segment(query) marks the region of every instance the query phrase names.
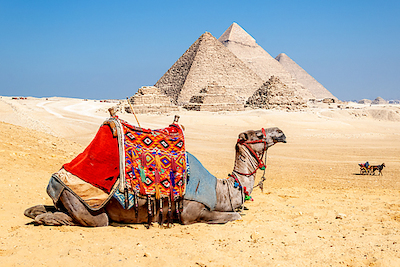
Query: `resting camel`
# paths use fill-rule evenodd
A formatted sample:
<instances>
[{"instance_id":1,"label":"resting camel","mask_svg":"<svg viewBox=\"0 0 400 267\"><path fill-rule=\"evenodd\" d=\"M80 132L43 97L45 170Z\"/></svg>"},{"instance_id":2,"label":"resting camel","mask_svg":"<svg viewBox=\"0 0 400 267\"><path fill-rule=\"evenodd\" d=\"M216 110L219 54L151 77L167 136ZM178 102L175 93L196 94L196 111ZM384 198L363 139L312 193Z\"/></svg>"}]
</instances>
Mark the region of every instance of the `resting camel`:
<instances>
[{"instance_id":1,"label":"resting camel","mask_svg":"<svg viewBox=\"0 0 400 267\"><path fill-rule=\"evenodd\" d=\"M256 130L249 130L239 134L238 141L236 145L236 151L234 167L231 175L226 179L218 179L216 187L217 201L215 210L211 210L201 203L183 198L180 216L180 221L182 224L205 223L218 224L236 220L241 218L240 214L235 210L243 206L246 196L250 196L255 184L255 175L257 170L265 166L262 161L264 155L269 147L279 142L286 143L286 138L283 132L278 127ZM50 206L39 205L26 209L24 214L33 219L36 224L47 225L72 225L98 227L103 226L108 226L110 221L121 223L144 223L148 222L148 212L146 199L139 199L137 213L133 208L129 209L125 209L117 200L113 198L100 210L95 212L88 209L80 200L67 190L64 190L60 196L56 207ZM159 218L161 213L157 212L151 217L152 222L163 221L165 218ZM163 204L165 209L169 206L166 200ZM176 207L172 207L174 215ZM165 212L163 217L166 217Z\"/></svg>"}]
</instances>

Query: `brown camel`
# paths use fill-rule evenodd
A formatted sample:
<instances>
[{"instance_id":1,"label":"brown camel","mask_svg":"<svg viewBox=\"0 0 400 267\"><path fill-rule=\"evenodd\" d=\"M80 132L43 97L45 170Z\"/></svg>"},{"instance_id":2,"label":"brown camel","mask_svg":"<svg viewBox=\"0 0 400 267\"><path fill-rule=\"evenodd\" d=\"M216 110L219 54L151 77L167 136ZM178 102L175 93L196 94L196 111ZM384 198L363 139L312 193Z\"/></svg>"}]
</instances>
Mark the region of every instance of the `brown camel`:
<instances>
[{"instance_id":1,"label":"brown camel","mask_svg":"<svg viewBox=\"0 0 400 267\"><path fill-rule=\"evenodd\" d=\"M212 211L203 204L192 200L183 199L180 220L181 224L204 223L225 223L229 221L237 220L242 218L236 210L243 206L246 196L250 195L255 183L255 174L258 169L264 166L262 161L264 154L268 148L278 142L286 143L286 138L283 132L276 127L254 131L249 130L240 134L236 146L236 152L234 168L232 173L228 179L218 179L216 188L217 200L215 210ZM109 225L110 221L122 223L144 223L148 222L148 212L146 199L139 199L137 213L134 208L128 209L124 209L116 199L112 198L106 206L100 210L95 212L88 209L80 200L67 190L63 190L61 195L57 204L57 208L50 206L38 205L25 210L24 214L29 217L35 220L35 223L45 225L70 225L89 226L96 227ZM153 222L159 221L160 212L156 212L152 217ZM168 208L168 202L164 200L164 208ZM164 211L163 217L161 221L165 220L166 215ZM175 206L172 211L175 215Z\"/></svg>"}]
</instances>

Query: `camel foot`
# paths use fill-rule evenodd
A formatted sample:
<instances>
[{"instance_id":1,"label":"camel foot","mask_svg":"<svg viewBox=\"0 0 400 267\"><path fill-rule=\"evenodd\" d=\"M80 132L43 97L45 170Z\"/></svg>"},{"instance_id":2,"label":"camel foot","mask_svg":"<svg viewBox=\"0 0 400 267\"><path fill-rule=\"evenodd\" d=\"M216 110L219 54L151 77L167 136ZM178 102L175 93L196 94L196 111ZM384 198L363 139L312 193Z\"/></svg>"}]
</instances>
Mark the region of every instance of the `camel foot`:
<instances>
[{"instance_id":1,"label":"camel foot","mask_svg":"<svg viewBox=\"0 0 400 267\"><path fill-rule=\"evenodd\" d=\"M58 210L53 206L37 205L27 209L24 211L24 215L32 219L33 219L37 218L35 217L44 213L51 212L55 212Z\"/></svg>"},{"instance_id":2,"label":"camel foot","mask_svg":"<svg viewBox=\"0 0 400 267\"><path fill-rule=\"evenodd\" d=\"M47 212L37 216L34 218L36 223L38 224L52 226L63 226L61 225L72 226L77 225L71 217L64 213L60 212Z\"/></svg>"}]
</instances>

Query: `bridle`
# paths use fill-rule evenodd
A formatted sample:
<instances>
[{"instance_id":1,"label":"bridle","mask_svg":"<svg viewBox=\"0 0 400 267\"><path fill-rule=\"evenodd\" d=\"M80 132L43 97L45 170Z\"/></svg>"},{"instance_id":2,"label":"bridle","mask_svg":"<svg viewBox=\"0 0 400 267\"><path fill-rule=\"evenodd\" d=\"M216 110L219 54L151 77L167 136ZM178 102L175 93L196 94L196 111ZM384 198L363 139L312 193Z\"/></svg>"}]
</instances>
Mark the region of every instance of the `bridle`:
<instances>
[{"instance_id":1,"label":"bridle","mask_svg":"<svg viewBox=\"0 0 400 267\"><path fill-rule=\"evenodd\" d=\"M249 173L242 173L235 170L233 171L238 174L246 176L250 176L254 174L258 169L265 170L266 166L265 162L263 162L263 158L268 146L267 141L267 136L264 128L262 128L263 138L259 140L247 141L239 138L237 141L237 145L239 144L245 146L253 157L257 160L258 164L258 165L253 172ZM250 144L254 144L257 143L264 143L264 148L261 157L261 159L258 155L249 145Z\"/></svg>"},{"instance_id":2,"label":"bridle","mask_svg":"<svg viewBox=\"0 0 400 267\"><path fill-rule=\"evenodd\" d=\"M245 146L253 157L257 160L258 164L254 171L250 173L242 173L234 169L232 173L227 176L234 178L233 186L241 191L242 199L242 203L241 208L244 208L243 204L245 200L252 199L248 192L246 187L243 187L241 183L236 174L247 176L251 176L259 169L264 170L264 173L258 185L254 186L255 187L259 186L262 191L263 189L263 182L265 181L266 157L264 162L262 161L268 147L267 137L266 132L264 128L262 128L263 138L259 140L248 141L238 138L237 145L241 145ZM264 147L262 152L261 159L258 155L248 144L255 144L257 143L264 143ZM233 211L234 211L233 206L231 201L230 203ZM230 196L229 185L228 187L228 193Z\"/></svg>"}]
</instances>

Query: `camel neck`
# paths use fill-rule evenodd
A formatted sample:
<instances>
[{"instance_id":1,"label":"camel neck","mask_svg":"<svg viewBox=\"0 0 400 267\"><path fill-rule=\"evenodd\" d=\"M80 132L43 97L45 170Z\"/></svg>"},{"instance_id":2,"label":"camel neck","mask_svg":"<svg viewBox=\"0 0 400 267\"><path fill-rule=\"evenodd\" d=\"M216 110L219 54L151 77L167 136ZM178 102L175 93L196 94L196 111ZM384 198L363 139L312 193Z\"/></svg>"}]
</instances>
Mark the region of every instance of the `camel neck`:
<instances>
[{"instance_id":1,"label":"camel neck","mask_svg":"<svg viewBox=\"0 0 400 267\"><path fill-rule=\"evenodd\" d=\"M241 145L238 145L233 172L235 176L236 176L243 187L246 187L248 193L250 195L254 185L255 179L255 173L258 168L258 163L256 159L251 155L248 150Z\"/></svg>"},{"instance_id":2,"label":"camel neck","mask_svg":"<svg viewBox=\"0 0 400 267\"><path fill-rule=\"evenodd\" d=\"M233 171L234 171L238 174L240 174L246 176L250 176L254 174L257 170L260 167L259 162L260 161L255 158L256 155L259 159L262 159L262 155L263 154L259 155L258 154L254 155L249 151L249 149L242 145L238 144L235 159L234 167Z\"/></svg>"}]
</instances>

